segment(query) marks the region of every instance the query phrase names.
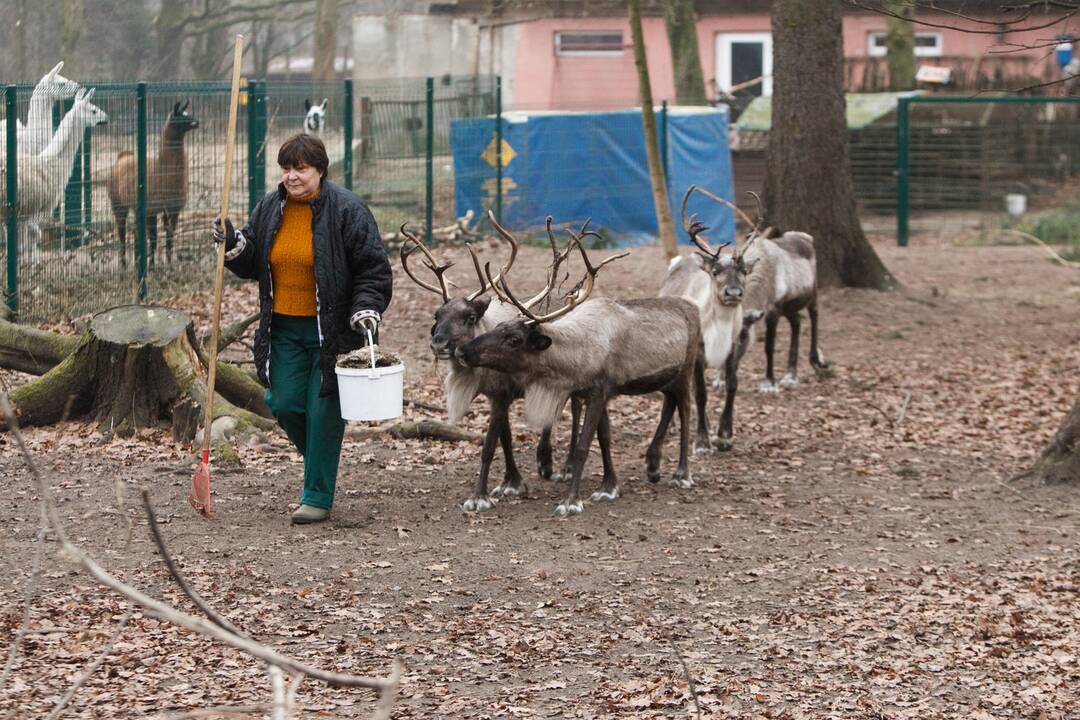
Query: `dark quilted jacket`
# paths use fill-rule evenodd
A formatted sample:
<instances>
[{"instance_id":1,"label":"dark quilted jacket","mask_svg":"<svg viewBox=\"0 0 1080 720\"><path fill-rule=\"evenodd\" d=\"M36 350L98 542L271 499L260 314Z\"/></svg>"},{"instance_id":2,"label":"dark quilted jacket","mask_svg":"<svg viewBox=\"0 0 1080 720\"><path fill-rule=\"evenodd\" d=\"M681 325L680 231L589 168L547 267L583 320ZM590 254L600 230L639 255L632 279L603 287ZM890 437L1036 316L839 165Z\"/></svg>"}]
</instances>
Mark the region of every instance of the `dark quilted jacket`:
<instances>
[{"instance_id":1,"label":"dark quilted jacket","mask_svg":"<svg viewBox=\"0 0 1080 720\"><path fill-rule=\"evenodd\" d=\"M366 338L350 329L349 320L357 311L372 310L382 314L390 304L392 293L392 273L376 223L369 209L356 195L324 178L319 195L312 203L313 258L316 284L317 315L321 340L322 396L334 394L338 388L334 368L337 355L366 345ZM238 256L226 261L226 266L240 278L259 280L260 316L254 344L254 358L259 379L265 387L269 385L270 336L273 305L273 285L269 259L271 247L281 222L287 193L282 184L278 189L267 194L257 205L245 227L240 230L244 238L245 246Z\"/></svg>"}]
</instances>

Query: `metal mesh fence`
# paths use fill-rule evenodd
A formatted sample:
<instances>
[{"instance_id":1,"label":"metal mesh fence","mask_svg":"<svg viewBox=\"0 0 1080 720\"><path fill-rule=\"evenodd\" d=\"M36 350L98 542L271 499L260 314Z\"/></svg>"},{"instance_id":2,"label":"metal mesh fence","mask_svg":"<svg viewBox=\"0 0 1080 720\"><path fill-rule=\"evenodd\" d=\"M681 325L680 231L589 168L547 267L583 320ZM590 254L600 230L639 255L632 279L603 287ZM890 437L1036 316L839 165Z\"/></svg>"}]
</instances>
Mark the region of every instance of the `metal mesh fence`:
<instances>
[{"instance_id":1,"label":"metal mesh fence","mask_svg":"<svg viewBox=\"0 0 1080 720\"><path fill-rule=\"evenodd\" d=\"M900 102L897 113L896 168L896 213L899 242L906 243L910 235L931 234L971 242L991 241L1010 234L1002 231L1016 230L1035 235L1045 242L1069 244L1075 254L1080 244L1080 206L1080 98L1045 98L1008 96L969 98L913 98Z\"/></svg>"}]
</instances>

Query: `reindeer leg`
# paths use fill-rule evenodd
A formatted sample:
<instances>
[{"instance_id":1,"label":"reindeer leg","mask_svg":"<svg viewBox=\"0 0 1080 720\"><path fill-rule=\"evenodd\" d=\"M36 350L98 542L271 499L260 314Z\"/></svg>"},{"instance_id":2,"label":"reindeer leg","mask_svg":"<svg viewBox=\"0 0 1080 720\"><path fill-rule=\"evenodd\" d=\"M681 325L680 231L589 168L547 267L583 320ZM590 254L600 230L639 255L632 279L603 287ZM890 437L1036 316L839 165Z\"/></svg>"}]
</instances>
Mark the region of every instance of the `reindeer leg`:
<instances>
[{"instance_id":1,"label":"reindeer leg","mask_svg":"<svg viewBox=\"0 0 1080 720\"><path fill-rule=\"evenodd\" d=\"M126 223L128 211L125 207L122 212L119 210L114 211L114 215L119 243L120 261L121 267L127 267L126 248Z\"/></svg>"},{"instance_id":2,"label":"reindeer leg","mask_svg":"<svg viewBox=\"0 0 1080 720\"><path fill-rule=\"evenodd\" d=\"M766 365L766 377L759 387L759 392L766 393L774 393L778 391L774 377L774 371L773 356L775 347L776 331L779 320L779 316L772 313L765 317L766 328L765 343Z\"/></svg>"},{"instance_id":3,"label":"reindeer leg","mask_svg":"<svg viewBox=\"0 0 1080 720\"><path fill-rule=\"evenodd\" d=\"M798 312L794 312L787 315L791 331L791 340L787 368L785 373L780 382L781 387L790 387L798 384L797 370L799 338L801 323L801 319Z\"/></svg>"},{"instance_id":4,"label":"reindeer leg","mask_svg":"<svg viewBox=\"0 0 1080 720\"><path fill-rule=\"evenodd\" d=\"M815 294L808 306L808 313L810 318L811 336L811 349L809 357L809 361L812 367L816 369L822 369L828 366L818 345L818 314Z\"/></svg>"},{"instance_id":5,"label":"reindeer leg","mask_svg":"<svg viewBox=\"0 0 1080 720\"><path fill-rule=\"evenodd\" d=\"M653 438L646 452L646 474L649 481L656 484L660 479L659 469L663 442L666 436L667 430L674 413L676 405L675 398L671 391L665 391L661 416Z\"/></svg>"},{"instance_id":6,"label":"reindeer leg","mask_svg":"<svg viewBox=\"0 0 1080 720\"><path fill-rule=\"evenodd\" d=\"M689 424L690 384L690 372L686 372L679 382L679 386L676 390L676 404L680 422L680 451L678 467L673 475L673 484L677 487L684 489L692 488L694 484L688 464L690 431Z\"/></svg>"},{"instance_id":7,"label":"reindeer leg","mask_svg":"<svg viewBox=\"0 0 1080 720\"><path fill-rule=\"evenodd\" d=\"M592 493L591 502L612 501L621 497L611 455L611 434L609 414L606 407L598 425L597 436L602 455L604 475L600 491Z\"/></svg>"},{"instance_id":8,"label":"reindeer leg","mask_svg":"<svg viewBox=\"0 0 1080 720\"><path fill-rule=\"evenodd\" d=\"M507 417L501 428L500 440L504 454L505 469L503 482L491 490L491 495L496 498L503 497L527 497L528 490L516 465L513 454L513 444L512 433L508 418L509 402L507 402Z\"/></svg>"},{"instance_id":9,"label":"reindeer leg","mask_svg":"<svg viewBox=\"0 0 1080 720\"><path fill-rule=\"evenodd\" d=\"M487 484L491 463L495 453L495 447L501 436L503 424L508 427L508 416L509 402L501 396L493 396L489 399L491 404L489 423L481 454L480 473L472 496L465 501L462 506L463 511L469 512L489 510L494 507L494 503L488 495Z\"/></svg>"},{"instance_id":10,"label":"reindeer leg","mask_svg":"<svg viewBox=\"0 0 1080 720\"><path fill-rule=\"evenodd\" d=\"M694 364L694 378L695 402L697 413L697 424L694 453L701 454L710 452L712 448L710 443L707 416L707 396L708 392L705 371L704 358L700 355Z\"/></svg>"},{"instance_id":11,"label":"reindeer leg","mask_svg":"<svg viewBox=\"0 0 1080 720\"><path fill-rule=\"evenodd\" d=\"M552 434L552 428L545 428L542 433L536 449L537 474L543 479L548 480L552 479L553 473L552 444L551 440Z\"/></svg>"},{"instance_id":12,"label":"reindeer leg","mask_svg":"<svg viewBox=\"0 0 1080 720\"><path fill-rule=\"evenodd\" d=\"M571 396L571 429L570 444L563 468L560 473L553 474L552 479L558 481L568 481L572 474L572 457L578 443L582 409L582 399Z\"/></svg>"},{"instance_id":13,"label":"reindeer leg","mask_svg":"<svg viewBox=\"0 0 1080 720\"><path fill-rule=\"evenodd\" d=\"M584 510L579 495L580 482L592 439L597 431L600 420L606 410L607 396L602 390L592 392L587 404L582 427L572 454L572 470L570 476L570 485L567 496L555 509L555 514L562 517L572 514L579 514Z\"/></svg>"},{"instance_id":14,"label":"reindeer leg","mask_svg":"<svg viewBox=\"0 0 1080 720\"><path fill-rule=\"evenodd\" d=\"M726 451L733 449L733 419L734 405L738 383L738 361L740 353L733 349L725 361L725 370L727 378L724 407L719 422L718 433L715 439L716 446L719 450Z\"/></svg>"}]
</instances>

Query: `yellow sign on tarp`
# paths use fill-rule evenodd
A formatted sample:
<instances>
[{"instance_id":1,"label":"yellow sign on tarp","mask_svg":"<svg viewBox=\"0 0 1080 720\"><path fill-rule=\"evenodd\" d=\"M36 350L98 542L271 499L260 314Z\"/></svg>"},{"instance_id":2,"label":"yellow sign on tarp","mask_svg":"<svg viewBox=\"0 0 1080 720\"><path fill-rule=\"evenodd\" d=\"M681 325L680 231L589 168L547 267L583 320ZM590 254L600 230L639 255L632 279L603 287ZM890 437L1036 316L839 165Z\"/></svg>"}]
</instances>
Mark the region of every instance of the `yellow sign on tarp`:
<instances>
[{"instance_id":1,"label":"yellow sign on tarp","mask_svg":"<svg viewBox=\"0 0 1080 720\"><path fill-rule=\"evenodd\" d=\"M489 144L481 154L481 158L494 168L498 168L501 154L501 166L505 168L516 156L517 154L507 141L504 138L501 143L501 152L497 154L496 147L496 140L494 137Z\"/></svg>"}]
</instances>

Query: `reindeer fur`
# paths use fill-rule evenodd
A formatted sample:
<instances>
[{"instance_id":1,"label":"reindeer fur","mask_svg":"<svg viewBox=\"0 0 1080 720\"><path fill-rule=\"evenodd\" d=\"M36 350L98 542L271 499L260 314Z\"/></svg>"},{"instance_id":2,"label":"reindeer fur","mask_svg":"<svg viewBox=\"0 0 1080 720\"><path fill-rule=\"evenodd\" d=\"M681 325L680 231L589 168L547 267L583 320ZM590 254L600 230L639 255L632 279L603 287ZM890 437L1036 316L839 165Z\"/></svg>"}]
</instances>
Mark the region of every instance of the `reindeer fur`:
<instances>
[{"instance_id":1,"label":"reindeer fur","mask_svg":"<svg viewBox=\"0 0 1080 720\"><path fill-rule=\"evenodd\" d=\"M551 428L568 398L574 396L587 399L588 404L579 440L574 448L569 493L555 511L561 515L582 512L579 489L582 470L594 432L605 445L609 430L606 408L610 398L622 394L644 394L661 390L665 398L661 419L647 454L647 475L653 483L659 479L660 449L674 410L678 409L682 426L680 461L674 480L685 487L691 485L687 460L688 439L687 410L691 377L701 361L701 330L697 308L681 298L651 298L619 302L604 297L585 301L568 314L541 326L519 319L503 323L458 348L456 355L468 364L506 371L525 391L525 419L534 428ZM603 487L592 499L613 499L619 496L616 477L605 470Z\"/></svg>"}]
</instances>

